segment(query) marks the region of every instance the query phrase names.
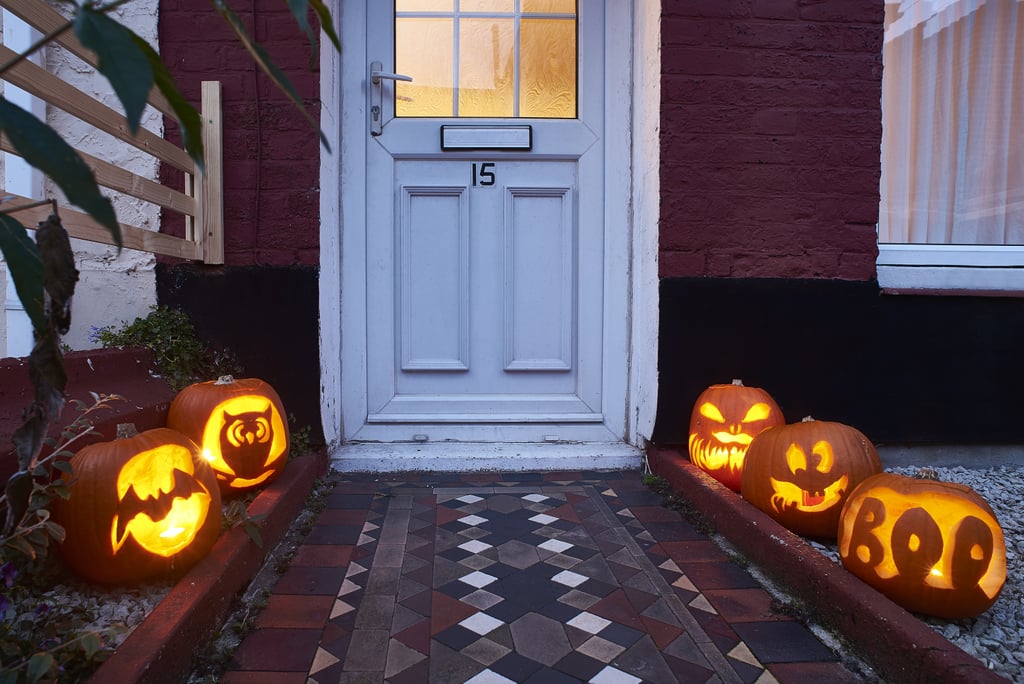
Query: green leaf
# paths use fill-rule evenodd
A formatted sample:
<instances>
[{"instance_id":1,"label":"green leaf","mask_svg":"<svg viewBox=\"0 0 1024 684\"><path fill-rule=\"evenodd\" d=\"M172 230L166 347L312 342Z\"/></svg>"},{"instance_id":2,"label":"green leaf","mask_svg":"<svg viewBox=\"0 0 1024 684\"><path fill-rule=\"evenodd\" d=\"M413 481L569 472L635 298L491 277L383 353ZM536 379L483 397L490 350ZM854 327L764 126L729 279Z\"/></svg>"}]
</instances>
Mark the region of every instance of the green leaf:
<instances>
[{"instance_id":1,"label":"green leaf","mask_svg":"<svg viewBox=\"0 0 1024 684\"><path fill-rule=\"evenodd\" d=\"M312 48L311 67L316 61L318 44L317 37L310 25L308 19L308 11L311 6L317 14L322 29L328 36L335 48L340 51L340 42L334 30L332 18L329 10L321 0L288 0L288 6L299 28L305 32Z\"/></svg>"},{"instance_id":2,"label":"green leaf","mask_svg":"<svg viewBox=\"0 0 1024 684\"><path fill-rule=\"evenodd\" d=\"M106 77L123 105L129 129L134 134L138 132L141 116L146 106L149 93L153 85L153 75L149 62L145 59L136 42L137 34L104 14L91 10L87 4L78 11L74 21L75 34L83 45L96 53L98 58L98 71Z\"/></svg>"},{"instance_id":3,"label":"green leaf","mask_svg":"<svg viewBox=\"0 0 1024 684\"><path fill-rule=\"evenodd\" d=\"M310 0L310 4L318 16L321 28L328 36L337 51L341 52L341 43L335 31L332 18L329 10L322 0Z\"/></svg>"},{"instance_id":4,"label":"green leaf","mask_svg":"<svg viewBox=\"0 0 1024 684\"><path fill-rule=\"evenodd\" d=\"M25 471L19 471L12 475L6 483L5 494L7 508L4 527L4 536L7 536L20 525L28 509L33 487L33 481L31 475Z\"/></svg>"},{"instance_id":5,"label":"green leaf","mask_svg":"<svg viewBox=\"0 0 1024 684\"><path fill-rule=\"evenodd\" d=\"M43 268L38 248L28 235L26 228L7 214L0 214L0 249L6 262L18 296L35 329L41 331L47 324L44 312L43 283Z\"/></svg>"},{"instance_id":6,"label":"green leaf","mask_svg":"<svg viewBox=\"0 0 1024 684\"><path fill-rule=\"evenodd\" d=\"M261 534L257 526L249 524L245 525L245 530L250 539L255 543L258 548L263 548L263 543Z\"/></svg>"},{"instance_id":7,"label":"green leaf","mask_svg":"<svg viewBox=\"0 0 1024 684\"><path fill-rule=\"evenodd\" d=\"M136 45L148 61L155 84L172 108L181 128L183 147L196 164L200 171L204 170L204 153L202 137L202 123L200 115L181 93L168 69L157 52L141 38L135 36Z\"/></svg>"},{"instance_id":8,"label":"green leaf","mask_svg":"<svg viewBox=\"0 0 1024 684\"><path fill-rule=\"evenodd\" d=\"M50 177L60 188L70 202L80 207L109 231L118 247L122 246L121 231L112 205L109 199L100 194L98 186L90 169L73 148L69 145L51 128L26 111L0 96L0 131L6 134L19 155L30 165Z\"/></svg>"},{"instance_id":9,"label":"green leaf","mask_svg":"<svg viewBox=\"0 0 1024 684\"><path fill-rule=\"evenodd\" d=\"M242 23L235 13L221 0L214 0L214 6L236 34L238 39L249 52L257 64L270 78L293 102L312 127L318 130L321 142L325 149L330 153L330 146L325 135L316 122L306 109L301 99L286 76L270 59L263 49L251 39Z\"/></svg>"},{"instance_id":10,"label":"green leaf","mask_svg":"<svg viewBox=\"0 0 1024 684\"><path fill-rule=\"evenodd\" d=\"M94 632L87 632L81 638L81 647L86 657L90 659L103 647L103 643L98 634Z\"/></svg>"},{"instance_id":11,"label":"green leaf","mask_svg":"<svg viewBox=\"0 0 1024 684\"><path fill-rule=\"evenodd\" d=\"M29 682L38 682L48 675L55 667L55 660L51 654L47 653L37 653L32 655L27 664L26 673Z\"/></svg>"}]
</instances>

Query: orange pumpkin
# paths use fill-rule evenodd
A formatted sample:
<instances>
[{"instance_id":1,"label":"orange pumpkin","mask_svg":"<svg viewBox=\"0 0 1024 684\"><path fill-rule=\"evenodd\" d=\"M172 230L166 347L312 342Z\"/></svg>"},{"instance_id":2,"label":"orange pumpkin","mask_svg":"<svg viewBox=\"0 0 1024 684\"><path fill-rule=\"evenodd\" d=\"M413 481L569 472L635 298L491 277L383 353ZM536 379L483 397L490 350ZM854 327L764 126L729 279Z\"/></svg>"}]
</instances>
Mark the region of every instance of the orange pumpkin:
<instances>
[{"instance_id":1,"label":"orange pumpkin","mask_svg":"<svg viewBox=\"0 0 1024 684\"><path fill-rule=\"evenodd\" d=\"M194 384L179 392L169 408L167 426L184 434L199 444L202 455L214 470L225 496L259 487L273 480L283 469L287 460L289 441L289 432L282 403L276 391L261 379L235 379L230 376L224 376L217 380Z\"/></svg>"},{"instance_id":2,"label":"orange pumpkin","mask_svg":"<svg viewBox=\"0 0 1024 684\"><path fill-rule=\"evenodd\" d=\"M740 477L748 447L755 436L768 427L785 424L785 420L781 410L773 398L762 388L745 386L739 379L730 384L716 384L705 389L696 400L691 414L688 445L689 456L693 464L735 492L740 490Z\"/></svg>"},{"instance_id":3,"label":"orange pumpkin","mask_svg":"<svg viewBox=\"0 0 1024 684\"><path fill-rule=\"evenodd\" d=\"M743 498L795 533L807 536L834 539L843 503L850 492L864 479L883 470L876 448L859 430L841 423L805 418L803 422L769 428L758 435L750 445L742 474L740 491Z\"/></svg>"},{"instance_id":4,"label":"orange pumpkin","mask_svg":"<svg viewBox=\"0 0 1024 684\"><path fill-rule=\"evenodd\" d=\"M61 553L72 570L87 580L107 584L133 582L189 566L206 554L221 533L221 498L214 473L199 456L198 447L187 437L166 428L158 428L110 442L97 443L84 447L70 459L73 475L69 498L54 500L53 517L65 530L65 538L60 547Z\"/></svg>"},{"instance_id":5,"label":"orange pumpkin","mask_svg":"<svg viewBox=\"0 0 1024 684\"><path fill-rule=\"evenodd\" d=\"M907 477L892 473L882 473L866 479L849 496L843 508L838 533L839 554L844 567L906 609L946 619L956 619L975 616L987 610L998 598L1006 579L1006 552L1004 535L996 516L986 501L968 485Z\"/></svg>"}]
</instances>

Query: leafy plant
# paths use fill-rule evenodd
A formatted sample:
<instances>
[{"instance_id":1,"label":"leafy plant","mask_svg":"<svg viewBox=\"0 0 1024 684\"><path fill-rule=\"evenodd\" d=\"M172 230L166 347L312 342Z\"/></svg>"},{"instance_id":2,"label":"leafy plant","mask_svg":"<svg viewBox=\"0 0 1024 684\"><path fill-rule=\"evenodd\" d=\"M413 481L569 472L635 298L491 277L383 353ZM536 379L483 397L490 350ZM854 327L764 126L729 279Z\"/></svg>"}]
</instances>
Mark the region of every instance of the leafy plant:
<instances>
[{"instance_id":1,"label":"leafy plant","mask_svg":"<svg viewBox=\"0 0 1024 684\"><path fill-rule=\"evenodd\" d=\"M152 307L148 315L117 327L92 328L90 339L106 348L138 346L148 348L153 352L155 365L160 373L175 390L180 390L192 383L227 374L241 375L241 365L229 350L211 351L201 343L192 321L184 311L163 306Z\"/></svg>"},{"instance_id":2,"label":"leafy plant","mask_svg":"<svg viewBox=\"0 0 1024 684\"><path fill-rule=\"evenodd\" d=\"M58 439L47 438L42 441L50 450L45 456L36 455L27 468L12 476L0 500L3 521L0 539L0 654L0 684L17 682L56 681L58 676L69 681L76 673L107 657L104 649L115 633L109 630L99 631L87 629L88 621L71 606L37 597L28 585L44 577L50 542L64 540L64 529L50 518L49 506L55 497L68 498L68 484L74 475L66 460L77 440L94 433L91 416L96 412L110 408L110 403L122 399L119 395L93 395L94 402L90 407L79 401L73 402L80 412L77 418L63 430Z\"/></svg>"}]
</instances>

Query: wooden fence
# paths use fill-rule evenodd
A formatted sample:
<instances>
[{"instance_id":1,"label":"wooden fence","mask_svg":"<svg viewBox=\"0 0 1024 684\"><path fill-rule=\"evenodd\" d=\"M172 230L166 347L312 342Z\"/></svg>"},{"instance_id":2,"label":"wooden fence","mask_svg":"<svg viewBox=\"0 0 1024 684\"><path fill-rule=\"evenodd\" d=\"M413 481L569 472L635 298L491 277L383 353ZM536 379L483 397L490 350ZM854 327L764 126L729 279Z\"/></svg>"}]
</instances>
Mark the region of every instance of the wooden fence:
<instances>
[{"instance_id":1,"label":"wooden fence","mask_svg":"<svg viewBox=\"0 0 1024 684\"><path fill-rule=\"evenodd\" d=\"M3 75L4 80L102 131L183 172L186 187L176 190L80 151L81 156L92 170L100 186L183 215L185 222L185 237L181 238L126 224L120 224L124 247L159 254L215 264L224 264L221 90L219 81L203 81L200 108L205 172L200 172L185 150L141 127L136 135L130 135L124 116L33 63L24 60ZM46 36L66 25L67 20L41 0L1 0L0 6ZM60 206L61 222L72 237L113 245L109 231L83 212ZM82 46L70 31L63 31L55 42L95 68L97 63L94 54ZM46 205L19 211L18 218L26 225L34 225L48 216L52 209ZM155 87L148 103L164 115L174 117L173 110ZM15 198L3 204L3 210L11 211L39 199L27 198L3 191L3 195ZM0 63L9 63L18 53L0 45ZM0 138L0 150L17 154L5 136Z\"/></svg>"}]
</instances>

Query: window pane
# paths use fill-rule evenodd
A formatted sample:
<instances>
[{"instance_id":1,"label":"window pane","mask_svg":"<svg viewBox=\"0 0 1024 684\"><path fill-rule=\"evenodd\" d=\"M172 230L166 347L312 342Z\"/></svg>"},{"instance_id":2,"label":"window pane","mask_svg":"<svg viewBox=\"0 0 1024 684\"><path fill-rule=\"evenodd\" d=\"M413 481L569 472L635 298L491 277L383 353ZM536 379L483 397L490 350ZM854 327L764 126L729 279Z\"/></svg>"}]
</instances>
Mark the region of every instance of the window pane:
<instances>
[{"instance_id":1,"label":"window pane","mask_svg":"<svg viewBox=\"0 0 1024 684\"><path fill-rule=\"evenodd\" d=\"M522 0L522 11L525 13L575 13L576 9L576 0Z\"/></svg>"},{"instance_id":2,"label":"window pane","mask_svg":"<svg viewBox=\"0 0 1024 684\"><path fill-rule=\"evenodd\" d=\"M395 8L397 12L426 11L438 11L449 12L453 11L453 0L396 0L396 4Z\"/></svg>"},{"instance_id":3,"label":"window pane","mask_svg":"<svg viewBox=\"0 0 1024 684\"><path fill-rule=\"evenodd\" d=\"M513 19L504 19L462 19L460 23L459 94L459 115L467 117L514 117L513 85L514 81Z\"/></svg>"},{"instance_id":4,"label":"window pane","mask_svg":"<svg viewBox=\"0 0 1024 684\"><path fill-rule=\"evenodd\" d=\"M576 116L576 28L574 20L550 19L523 19L521 23L521 35L520 115L525 117L572 118Z\"/></svg>"},{"instance_id":5,"label":"window pane","mask_svg":"<svg viewBox=\"0 0 1024 684\"><path fill-rule=\"evenodd\" d=\"M464 12L479 12L484 11L503 12L514 13L514 0L461 0L460 5L460 10Z\"/></svg>"},{"instance_id":6,"label":"window pane","mask_svg":"<svg viewBox=\"0 0 1024 684\"><path fill-rule=\"evenodd\" d=\"M429 117L453 116L454 81L453 46L453 23L451 19L398 18L396 22L396 71L414 78L412 82L395 81L396 115Z\"/></svg>"}]
</instances>

